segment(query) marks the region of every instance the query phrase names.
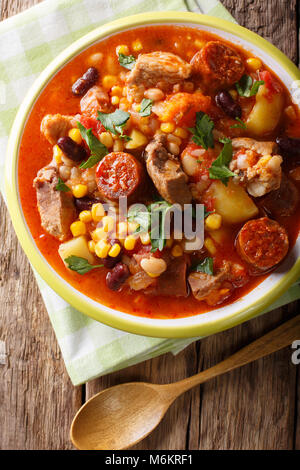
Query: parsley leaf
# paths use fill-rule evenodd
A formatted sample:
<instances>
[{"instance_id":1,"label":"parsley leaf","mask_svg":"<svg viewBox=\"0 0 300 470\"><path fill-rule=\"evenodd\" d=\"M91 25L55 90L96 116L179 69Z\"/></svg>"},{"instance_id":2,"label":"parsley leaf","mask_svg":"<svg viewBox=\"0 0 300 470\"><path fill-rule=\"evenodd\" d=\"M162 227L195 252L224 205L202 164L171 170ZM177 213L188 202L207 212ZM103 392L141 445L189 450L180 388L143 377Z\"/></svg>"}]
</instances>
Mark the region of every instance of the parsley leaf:
<instances>
[{"instance_id":1,"label":"parsley leaf","mask_svg":"<svg viewBox=\"0 0 300 470\"><path fill-rule=\"evenodd\" d=\"M192 270L196 272L201 272L206 274L213 275L214 274L213 269L213 259L209 257L206 257L205 259L195 266L194 266Z\"/></svg>"},{"instance_id":2,"label":"parsley leaf","mask_svg":"<svg viewBox=\"0 0 300 470\"><path fill-rule=\"evenodd\" d=\"M232 142L229 138L224 138L219 141L224 144L224 146L221 152L215 161L214 160L209 170L209 177L212 179L220 179L224 185L227 185L228 181L230 177L235 176L235 174L229 170L228 166L232 158Z\"/></svg>"},{"instance_id":3,"label":"parsley leaf","mask_svg":"<svg viewBox=\"0 0 300 470\"><path fill-rule=\"evenodd\" d=\"M256 81L253 83L251 76L247 75L243 75L239 82L236 83L236 88L240 96L245 97L250 97L256 95L258 91L260 85L262 85L266 82L262 81Z\"/></svg>"},{"instance_id":4,"label":"parsley leaf","mask_svg":"<svg viewBox=\"0 0 300 470\"><path fill-rule=\"evenodd\" d=\"M79 257L73 255L68 257L64 260L68 265L68 268L82 275L87 273L93 269L105 266L103 265L91 265L85 258Z\"/></svg>"},{"instance_id":5,"label":"parsley leaf","mask_svg":"<svg viewBox=\"0 0 300 470\"><path fill-rule=\"evenodd\" d=\"M135 233L144 232L148 232L148 230L150 226L151 219L150 218L150 213L147 209L147 211L140 210L142 209L134 206L136 205L134 205L130 207L128 211L127 218L129 222L135 222L139 224L139 226L136 230Z\"/></svg>"},{"instance_id":6,"label":"parsley leaf","mask_svg":"<svg viewBox=\"0 0 300 470\"><path fill-rule=\"evenodd\" d=\"M103 113L98 110L98 118L106 129L115 135L119 135L120 138L124 138L126 140L130 140L130 137L123 133L123 129L127 122L130 117L130 114L120 109L116 109L113 113Z\"/></svg>"},{"instance_id":7,"label":"parsley leaf","mask_svg":"<svg viewBox=\"0 0 300 470\"><path fill-rule=\"evenodd\" d=\"M87 129L79 122L76 123L80 131L82 137L86 142L91 152L90 158L86 161L81 163L79 167L84 169L93 167L95 165L108 153L107 147L102 144L94 135L91 128Z\"/></svg>"},{"instance_id":8,"label":"parsley leaf","mask_svg":"<svg viewBox=\"0 0 300 470\"><path fill-rule=\"evenodd\" d=\"M58 182L55 188L57 191L66 192L70 191L71 189L63 182L61 178L58 178Z\"/></svg>"},{"instance_id":9,"label":"parsley leaf","mask_svg":"<svg viewBox=\"0 0 300 470\"><path fill-rule=\"evenodd\" d=\"M136 61L135 57L132 55L127 55L120 53L118 54L118 58L120 65L127 69L131 70L134 68Z\"/></svg>"},{"instance_id":10,"label":"parsley leaf","mask_svg":"<svg viewBox=\"0 0 300 470\"><path fill-rule=\"evenodd\" d=\"M144 117L144 116L148 116L151 114L152 110L153 100L144 98L141 103L141 108L139 112L140 115Z\"/></svg>"},{"instance_id":11,"label":"parsley leaf","mask_svg":"<svg viewBox=\"0 0 300 470\"><path fill-rule=\"evenodd\" d=\"M207 114L201 111L196 113L196 121L195 128L191 128L189 129L193 134L192 140L198 145L200 145L207 150L208 147L213 148L214 146L214 141L212 131L214 127L214 123Z\"/></svg>"},{"instance_id":12,"label":"parsley leaf","mask_svg":"<svg viewBox=\"0 0 300 470\"><path fill-rule=\"evenodd\" d=\"M244 130L248 127L246 125L240 118L236 117L235 119L239 122L238 123L231 126L229 127L232 128L239 128Z\"/></svg>"}]
</instances>

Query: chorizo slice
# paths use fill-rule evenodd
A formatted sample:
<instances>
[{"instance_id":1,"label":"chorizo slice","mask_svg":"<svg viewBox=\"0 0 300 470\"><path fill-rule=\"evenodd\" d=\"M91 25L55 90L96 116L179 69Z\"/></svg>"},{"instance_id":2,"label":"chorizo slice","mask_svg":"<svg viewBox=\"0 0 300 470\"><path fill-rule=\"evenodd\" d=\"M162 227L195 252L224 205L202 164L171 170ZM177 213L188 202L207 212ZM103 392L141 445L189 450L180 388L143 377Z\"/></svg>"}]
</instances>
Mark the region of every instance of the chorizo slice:
<instances>
[{"instance_id":1,"label":"chorizo slice","mask_svg":"<svg viewBox=\"0 0 300 470\"><path fill-rule=\"evenodd\" d=\"M239 81L244 72L244 65L242 57L240 56L238 52L227 45L219 41L210 41L199 51L194 55L191 61L192 70L195 75L200 75L206 84L212 84L217 87L224 86L230 86Z\"/></svg>"},{"instance_id":2,"label":"chorizo slice","mask_svg":"<svg viewBox=\"0 0 300 470\"><path fill-rule=\"evenodd\" d=\"M289 246L288 236L284 228L277 222L266 217L250 220L243 226L238 235L237 240L237 250L242 259L248 263L253 268L259 272L269 270L279 263L287 254Z\"/></svg>"},{"instance_id":3,"label":"chorizo slice","mask_svg":"<svg viewBox=\"0 0 300 470\"><path fill-rule=\"evenodd\" d=\"M133 155L123 152L112 152L104 157L97 166L96 173L96 182L100 193L105 199L112 200L117 200L121 197L128 197L132 201L136 196L137 198L140 191L141 184L144 179L144 171L140 162Z\"/></svg>"},{"instance_id":4,"label":"chorizo slice","mask_svg":"<svg viewBox=\"0 0 300 470\"><path fill-rule=\"evenodd\" d=\"M272 215L275 217L288 216L292 215L295 211L297 207L299 200L299 193L297 188L294 184L287 176L283 175L281 183L280 188L272 192L264 198L261 205L265 209L267 213Z\"/></svg>"}]
</instances>

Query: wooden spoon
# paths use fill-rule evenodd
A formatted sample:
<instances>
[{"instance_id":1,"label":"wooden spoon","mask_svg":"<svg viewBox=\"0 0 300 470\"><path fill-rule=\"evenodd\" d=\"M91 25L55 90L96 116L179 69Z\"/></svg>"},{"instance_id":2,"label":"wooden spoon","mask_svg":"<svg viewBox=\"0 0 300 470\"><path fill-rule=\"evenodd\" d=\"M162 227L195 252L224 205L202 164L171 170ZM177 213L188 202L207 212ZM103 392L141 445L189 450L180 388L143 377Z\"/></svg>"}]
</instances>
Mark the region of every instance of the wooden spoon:
<instances>
[{"instance_id":1,"label":"wooden spoon","mask_svg":"<svg viewBox=\"0 0 300 470\"><path fill-rule=\"evenodd\" d=\"M73 443L78 449L87 450L121 450L131 447L143 439L159 424L172 402L180 395L193 387L220 375L268 355L289 345L295 340L300 338L300 315L299 315L258 339L218 364L198 374L171 384L160 385L142 382L134 382L117 385L102 391L86 402L77 413L72 422L70 435Z\"/></svg>"}]
</instances>

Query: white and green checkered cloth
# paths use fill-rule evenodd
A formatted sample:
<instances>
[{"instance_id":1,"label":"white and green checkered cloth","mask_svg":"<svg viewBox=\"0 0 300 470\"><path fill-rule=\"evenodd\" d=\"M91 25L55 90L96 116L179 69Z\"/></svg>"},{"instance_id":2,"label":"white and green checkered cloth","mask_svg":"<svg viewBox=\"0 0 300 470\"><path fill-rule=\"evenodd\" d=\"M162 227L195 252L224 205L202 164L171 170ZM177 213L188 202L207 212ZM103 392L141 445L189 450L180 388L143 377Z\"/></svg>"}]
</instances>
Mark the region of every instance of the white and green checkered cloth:
<instances>
[{"instance_id":1,"label":"white and green checkered cloth","mask_svg":"<svg viewBox=\"0 0 300 470\"><path fill-rule=\"evenodd\" d=\"M1 23L0 28L0 187L3 194L3 171L5 151L9 132L17 110L26 92L37 76L53 58L75 40L99 25L120 17L146 11L169 10L189 10L208 14L235 21L218 0L133 0L122 1L116 0L46 0L36 6ZM175 354L181 350L196 339L164 339L139 336L116 330L89 318L73 308L53 292L47 284L35 273L38 284L61 349L69 375L75 386L97 377L170 351ZM300 288L294 285L272 308L288 303L300 297Z\"/></svg>"}]
</instances>

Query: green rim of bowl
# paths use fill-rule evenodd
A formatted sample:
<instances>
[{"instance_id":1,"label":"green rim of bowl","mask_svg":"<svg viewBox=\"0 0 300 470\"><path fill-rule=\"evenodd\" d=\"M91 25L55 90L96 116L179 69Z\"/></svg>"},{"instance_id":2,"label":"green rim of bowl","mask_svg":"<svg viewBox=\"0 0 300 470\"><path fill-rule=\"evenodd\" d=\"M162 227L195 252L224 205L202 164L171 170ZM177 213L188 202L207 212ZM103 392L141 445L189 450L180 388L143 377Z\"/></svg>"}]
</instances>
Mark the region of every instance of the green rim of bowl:
<instances>
[{"instance_id":1,"label":"green rim of bowl","mask_svg":"<svg viewBox=\"0 0 300 470\"><path fill-rule=\"evenodd\" d=\"M63 65L92 44L110 35L132 28L154 24L176 24L183 25L189 23L196 25L215 28L222 32L230 33L247 41L265 52L281 66L293 80L300 80L300 73L296 66L281 52L275 47L262 38L245 28L224 20L196 13L178 12L169 11L140 14L120 19L101 26L92 31L74 43L61 53L48 65L35 82L29 91L19 109L10 133L7 151L5 175L5 188L9 210L17 236L24 250L32 265L40 275L55 292L75 308L96 320L115 328L142 335L165 338L171 338L204 336L224 330L255 317L266 309L288 289L300 277L300 262L299 258L288 272L264 294L246 307L217 319L213 318L201 321L201 314L196 317L186 317L186 325L183 319L163 320L140 317L108 309L78 292L58 275L47 262L36 246L25 221L21 208L18 191L17 171L19 146L28 115L37 98L45 86L52 77ZM189 322L190 318L196 318L194 323Z\"/></svg>"}]
</instances>

